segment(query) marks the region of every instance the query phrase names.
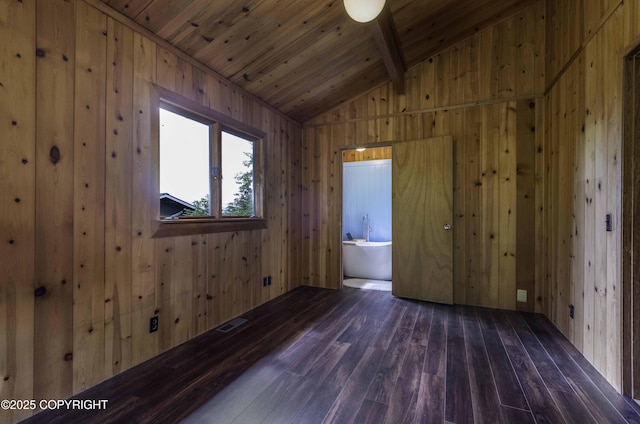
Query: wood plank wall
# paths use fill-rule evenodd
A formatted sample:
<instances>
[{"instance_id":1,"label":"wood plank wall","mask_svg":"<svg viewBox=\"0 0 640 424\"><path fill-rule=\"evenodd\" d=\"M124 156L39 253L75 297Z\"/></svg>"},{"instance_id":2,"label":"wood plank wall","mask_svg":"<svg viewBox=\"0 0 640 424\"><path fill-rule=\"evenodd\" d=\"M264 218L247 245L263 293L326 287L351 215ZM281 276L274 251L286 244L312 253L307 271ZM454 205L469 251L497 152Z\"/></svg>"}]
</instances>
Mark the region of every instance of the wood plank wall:
<instances>
[{"instance_id":1,"label":"wood plank wall","mask_svg":"<svg viewBox=\"0 0 640 424\"><path fill-rule=\"evenodd\" d=\"M572 0L551 1L547 2L548 31L557 34L547 42L547 67L550 84L547 98L545 146L549 186L545 219L549 222L546 241L549 299L545 313L599 371L618 389L622 390L622 292L622 187L623 57L640 44L640 8L637 2ZM614 222L613 233L605 230L605 216L611 214ZM565 45L561 40L561 28L571 34L571 43ZM574 319L569 318L568 305L574 305ZM567 187L572 187L572 196L566 196Z\"/></svg>"},{"instance_id":2,"label":"wood plank wall","mask_svg":"<svg viewBox=\"0 0 640 424\"><path fill-rule=\"evenodd\" d=\"M36 149L36 72L35 68L36 10L34 2L21 3L4 1L0 5L0 63L0 133L2 137L0 145L0 244L0 267L2 271L0 291L0 396L4 399L33 399L34 357L38 357L33 344L35 329L35 314L34 287L35 273ZM0 420L18 420L26 415L23 411L2 410Z\"/></svg>"},{"instance_id":3,"label":"wood plank wall","mask_svg":"<svg viewBox=\"0 0 640 424\"><path fill-rule=\"evenodd\" d=\"M542 186L538 157L544 155L541 149L543 120L545 4L537 3L410 69L406 75L406 95L396 95L390 84L382 86L343 105L305 124L303 152L303 193L306 284L334 288L339 287L341 276L341 236L340 232L341 200L341 146L367 145L371 143L388 143L445 135L453 135L455 154L455 282L454 295L456 303L513 309L542 310L544 303L542 280L544 275L533 272L540 246L535 237L543 233L539 218L532 224ZM528 303L516 304L516 288L529 290Z\"/></svg>"},{"instance_id":4,"label":"wood plank wall","mask_svg":"<svg viewBox=\"0 0 640 424\"><path fill-rule=\"evenodd\" d=\"M264 105L226 81L163 48L150 39L82 1L53 0L23 1L0 0L0 134L0 265L0 397L4 399L64 399L179 344L301 284L302 269L297 254L302 219L299 189L302 130L299 125ZM150 125L150 83L155 83L267 132L267 193L268 229L262 230L157 239L150 238L151 204L158 201L151 141L154 131ZM0 422L14 422L29 415L29 411L12 413L0 411ZM159 315L160 331L148 334L149 317ZM272 285L263 289L262 276L272 275Z\"/></svg>"},{"instance_id":5,"label":"wood plank wall","mask_svg":"<svg viewBox=\"0 0 640 424\"><path fill-rule=\"evenodd\" d=\"M342 153L342 158L343 162L352 162L365 161L376 160L391 159L392 151L390 146L380 147L368 148L363 151L358 151L355 149L344 150Z\"/></svg>"}]
</instances>

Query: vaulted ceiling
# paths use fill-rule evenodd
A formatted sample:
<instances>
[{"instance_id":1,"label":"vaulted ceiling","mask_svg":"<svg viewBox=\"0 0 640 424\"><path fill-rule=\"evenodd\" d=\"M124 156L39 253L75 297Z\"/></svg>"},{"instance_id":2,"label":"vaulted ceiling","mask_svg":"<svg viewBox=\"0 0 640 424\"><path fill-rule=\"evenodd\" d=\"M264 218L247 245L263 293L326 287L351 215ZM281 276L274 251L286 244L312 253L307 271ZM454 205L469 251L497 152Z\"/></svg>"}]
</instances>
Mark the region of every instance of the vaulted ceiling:
<instances>
[{"instance_id":1,"label":"vaulted ceiling","mask_svg":"<svg viewBox=\"0 0 640 424\"><path fill-rule=\"evenodd\" d=\"M101 0L107 4L248 91L299 122L304 122L390 79L379 43L374 42L373 23L363 24L350 20L340 0ZM387 0L402 56L408 67L415 65L496 21L521 9L536 0Z\"/></svg>"}]
</instances>

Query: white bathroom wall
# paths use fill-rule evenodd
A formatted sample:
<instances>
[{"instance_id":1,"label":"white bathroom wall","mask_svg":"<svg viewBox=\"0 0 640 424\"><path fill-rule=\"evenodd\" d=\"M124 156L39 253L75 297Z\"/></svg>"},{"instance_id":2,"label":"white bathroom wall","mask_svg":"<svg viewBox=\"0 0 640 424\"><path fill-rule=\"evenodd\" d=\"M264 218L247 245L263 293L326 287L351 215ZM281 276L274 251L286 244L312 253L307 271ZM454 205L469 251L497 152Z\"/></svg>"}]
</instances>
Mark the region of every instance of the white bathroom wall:
<instances>
[{"instance_id":1,"label":"white bathroom wall","mask_svg":"<svg viewBox=\"0 0 640 424\"><path fill-rule=\"evenodd\" d=\"M346 235L349 231L354 238L363 238L362 221L364 215L369 214L369 224L372 229L370 236L370 241L392 241L391 214L392 210L391 205L392 194L391 189L391 159L378 160L343 163L343 240L347 239Z\"/></svg>"}]
</instances>

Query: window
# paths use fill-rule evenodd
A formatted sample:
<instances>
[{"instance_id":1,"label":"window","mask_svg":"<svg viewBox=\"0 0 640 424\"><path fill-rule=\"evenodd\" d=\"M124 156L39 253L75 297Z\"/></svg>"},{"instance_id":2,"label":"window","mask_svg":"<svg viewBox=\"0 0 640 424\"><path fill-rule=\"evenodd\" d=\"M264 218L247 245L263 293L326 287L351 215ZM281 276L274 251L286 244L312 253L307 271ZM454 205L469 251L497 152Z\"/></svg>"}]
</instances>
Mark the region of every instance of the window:
<instances>
[{"instance_id":1,"label":"window","mask_svg":"<svg viewBox=\"0 0 640 424\"><path fill-rule=\"evenodd\" d=\"M264 179L263 153L264 133L168 91L155 87L158 92L157 107L158 138L159 220L155 236L195 234L213 232L265 228L263 183Z\"/></svg>"}]
</instances>

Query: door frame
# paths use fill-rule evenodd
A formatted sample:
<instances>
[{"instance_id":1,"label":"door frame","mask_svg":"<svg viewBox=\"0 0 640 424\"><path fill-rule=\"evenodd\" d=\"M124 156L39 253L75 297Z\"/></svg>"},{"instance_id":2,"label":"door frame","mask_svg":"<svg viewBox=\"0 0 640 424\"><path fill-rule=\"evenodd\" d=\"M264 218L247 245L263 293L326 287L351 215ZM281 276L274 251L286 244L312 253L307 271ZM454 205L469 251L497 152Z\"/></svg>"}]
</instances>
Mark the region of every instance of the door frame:
<instances>
[{"instance_id":1,"label":"door frame","mask_svg":"<svg viewBox=\"0 0 640 424\"><path fill-rule=\"evenodd\" d=\"M343 223L343 211L344 207L343 203L344 181L344 161L343 152L347 150L354 150L360 148L366 148L391 147L393 152L393 147L394 141L384 141L386 142L365 143L359 144L345 145L339 146L340 158L339 177L340 181L339 194L339 204L340 224L338 230L339 234L338 239L340 244L338 249L339 253L340 273L339 284L338 289L342 290L343 286L344 275L343 262ZM392 217L393 215L393 208L392 210Z\"/></svg>"},{"instance_id":2,"label":"door frame","mask_svg":"<svg viewBox=\"0 0 640 424\"><path fill-rule=\"evenodd\" d=\"M640 248L634 248L640 245L640 143L636 143L636 134L640 134L640 45L624 56L623 71L623 102L622 181L622 315L622 392L635 399L640 399L640 324L634 323L636 317L640 317Z\"/></svg>"}]
</instances>

